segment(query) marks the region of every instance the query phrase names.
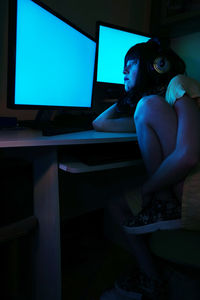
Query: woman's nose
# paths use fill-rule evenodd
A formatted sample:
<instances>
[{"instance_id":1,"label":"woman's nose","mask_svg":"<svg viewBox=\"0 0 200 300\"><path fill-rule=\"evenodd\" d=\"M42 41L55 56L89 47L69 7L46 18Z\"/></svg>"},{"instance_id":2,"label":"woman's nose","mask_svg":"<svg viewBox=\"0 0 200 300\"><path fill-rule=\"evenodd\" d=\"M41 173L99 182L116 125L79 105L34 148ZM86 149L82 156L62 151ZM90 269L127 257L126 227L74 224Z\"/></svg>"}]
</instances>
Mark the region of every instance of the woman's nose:
<instances>
[{"instance_id":1,"label":"woman's nose","mask_svg":"<svg viewBox=\"0 0 200 300\"><path fill-rule=\"evenodd\" d=\"M123 74L127 74L128 72L128 70L126 66L125 66L123 70Z\"/></svg>"}]
</instances>

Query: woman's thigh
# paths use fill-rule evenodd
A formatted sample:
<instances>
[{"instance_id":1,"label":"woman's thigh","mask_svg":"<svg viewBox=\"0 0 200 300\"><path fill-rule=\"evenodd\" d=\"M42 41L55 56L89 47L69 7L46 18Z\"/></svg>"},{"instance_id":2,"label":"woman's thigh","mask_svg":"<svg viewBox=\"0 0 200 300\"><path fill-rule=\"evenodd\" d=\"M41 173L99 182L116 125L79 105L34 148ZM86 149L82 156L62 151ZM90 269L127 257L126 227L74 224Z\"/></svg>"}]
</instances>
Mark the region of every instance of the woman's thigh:
<instances>
[{"instance_id":1,"label":"woman's thigh","mask_svg":"<svg viewBox=\"0 0 200 300\"><path fill-rule=\"evenodd\" d=\"M156 95L150 95L152 96L147 96L141 99L138 104L136 109L135 116L134 115L138 137L144 133L143 131L149 127L153 130L159 141L162 149L163 154L163 158L167 156L174 150L176 145L177 127L177 118L175 110L166 102L164 98Z\"/></svg>"}]
</instances>

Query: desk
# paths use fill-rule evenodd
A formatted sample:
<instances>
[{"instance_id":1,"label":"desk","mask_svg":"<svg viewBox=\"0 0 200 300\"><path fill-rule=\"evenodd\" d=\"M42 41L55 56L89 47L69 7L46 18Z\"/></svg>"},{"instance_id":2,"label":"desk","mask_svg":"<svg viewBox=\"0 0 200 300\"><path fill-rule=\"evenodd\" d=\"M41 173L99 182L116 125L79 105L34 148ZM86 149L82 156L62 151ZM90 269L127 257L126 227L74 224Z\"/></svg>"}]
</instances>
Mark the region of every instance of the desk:
<instances>
[{"instance_id":1,"label":"desk","mask_svg":"<svg viewBox=\"0 0 200 300\"><path fill-rule=\"evenodd\" d=\"M41 132L34 130L20 130L0 130L0 149L4 149L4 151L12 155L26 157L31 160L33 164L34 180L33 184L34 190L33 201L34 199L34 213L40 223L34 240L33 251L33 260L34 264L33 281L34 300L61 300L61 274L60 239L60 221L59 202L58 179L58 172L57 149L59 146L78 145L85 144L122 142L133 141L137 139L136 134L130 133L109 133L97 132L93 130L83 132L66 134L48 137L42 136Z\"/></svg>"}]
</instances>

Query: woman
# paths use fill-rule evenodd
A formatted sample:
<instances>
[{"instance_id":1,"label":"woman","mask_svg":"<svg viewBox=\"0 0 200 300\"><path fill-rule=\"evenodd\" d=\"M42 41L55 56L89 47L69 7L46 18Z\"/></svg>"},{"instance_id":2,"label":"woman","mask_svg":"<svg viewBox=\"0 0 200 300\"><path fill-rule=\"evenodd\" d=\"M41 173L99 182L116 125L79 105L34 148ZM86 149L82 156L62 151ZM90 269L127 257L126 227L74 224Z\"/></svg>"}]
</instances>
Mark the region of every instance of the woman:
<instances>
[{"instance_id":1,"label":"woman","mask_svg":"<svg viewBox=\"0 0 200 300\"><path fill-rule=\"evenodd\" d=\"M110 209L115 221L121 224L131 251L137 260L139 269L136 276L122 284L118 282L113 290L104 294L101 299L126 299L127 295L133 298L137 295L145 294L151 299L161 299L159 295L162 285L157 269L146 245L145 238L136 235L155 231L159 229L173 229L181 227L181 204L184 181L188 174L199 163L200 145L200 115L198 104L200 97L200 86L198 82L184 75L186 66L179 56L168 47L163 47L159 40L152 38L149 42L134 45L126 54L124 66L124 83L126 95L97 118L93 123L94 128L99 131L121 131L127 132L136 131L138 138L138 142L147 171L149 177L142 185L138 191L133 192L141 197L142 209L137 215L131 209L131 201L134 202L134 196L128 204L123 197L111 203ZM127 294L127 288L131 292Z\"/></svg>"}]
</instances>

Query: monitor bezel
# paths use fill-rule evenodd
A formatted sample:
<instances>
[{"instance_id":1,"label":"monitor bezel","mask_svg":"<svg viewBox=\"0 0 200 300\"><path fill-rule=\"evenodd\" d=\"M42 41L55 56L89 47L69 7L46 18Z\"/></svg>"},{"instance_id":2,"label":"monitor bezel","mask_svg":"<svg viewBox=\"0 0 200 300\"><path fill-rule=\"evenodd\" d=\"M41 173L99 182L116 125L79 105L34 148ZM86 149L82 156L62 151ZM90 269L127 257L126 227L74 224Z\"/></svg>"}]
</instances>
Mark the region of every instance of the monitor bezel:
<instances>
[{"instance_id":1,"label":"monitor bezel","mask_svg":"<svg viewBox=\"0 0 200 300\"><path fill-rule=\"evenodd\" d=\"M148 33L132 29L132 28L125 27L118 25L117 25L102 21L97 21L96 24L96 47L95 64L94 79L96 83L97 86L102 87L106 89L117 90L121 93L123 93L124 85L125 84L113 83L112 83L97 81L97 77L98 61L99 43L99 36L100 26L104 26L106 27L115 29L120 30L131 33L145 36L151 38L153 36Z\"/></svg>"},{"instance_id":2,"label":"monitor bezel","mask_svg":"<svg viewBox=\"0 0 200 300\"><path fill-rule=\"evenodd\" d=\"M76 111L80 110L83 111L90 111L93 107L94 97L93 93L94 89L94 76L93 79L93 83L91 101L91 106L89 107L85 106L81 107L77 106L65 106L41 105L15 104L15 82L16 60L16 40L17 18L17 0L9 0L8 17L8 43L7 74L7 107L11 109L24 110L41 110L45 109L46 110L59 110L68 109ZM94 37L89 34L76 25L66 18L42 2L38 0L30 0L35 3L50 13L78 31L94 42L96 42ZM94 66L94 73L95 71L95 64ZM95 50L95 56L96 54L96 48ZM95 60L96 62L96 57Z\"/></svg>"}]
</instances>

